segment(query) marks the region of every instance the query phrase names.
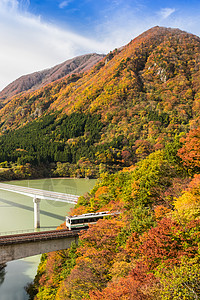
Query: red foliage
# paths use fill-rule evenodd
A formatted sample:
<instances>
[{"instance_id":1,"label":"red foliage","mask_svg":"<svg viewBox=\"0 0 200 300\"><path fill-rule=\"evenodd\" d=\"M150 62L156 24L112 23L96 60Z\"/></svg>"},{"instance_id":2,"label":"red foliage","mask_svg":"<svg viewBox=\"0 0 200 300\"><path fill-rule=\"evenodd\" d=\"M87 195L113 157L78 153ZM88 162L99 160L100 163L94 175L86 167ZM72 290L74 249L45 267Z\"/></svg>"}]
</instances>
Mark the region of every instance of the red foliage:
<instances>
[{"instance_id":1,"label":"red foliage","mask_svg":"<svg viewBox=\"0 0 200 300\"><path fill-rule=\"evenodd\" d=\"M100 199L98 198L102 196L101 195L107 194L109 190L109 188L105 186L100 186L97 190L95 194L95 198Z\"/></svg>"},{"instance_id":2,"label":"red foliage","mask_svg":"<svg viewBox=\"0 0 200 300\"><path fill-rule=\"evenodd\" d=\"M180 224L169 218L163 218L158 224L155 228L152 228L141 237L137 237L134 233L127 244L127 249L136 257L140 259L145 263L149 270L152 270L157 267L160 263L164 263L169 266L176 263L179 263L182 256L187 255L185 256L193 257L197 254L198 250L198 244L200 236L199 227L200 229L200 220L190 222L187 226L187 228L183 228Z\"/></svg>"},{"instance_id":3,"label":"red foliage","mask_svg":"<svg viewBox=\"0 0 200 300\"><path fill-rule=\"evenodd\" d=\"M181 141L182 142L184 143L183 147L178 151L178 156L183 160L185 165L189 167L200 167L200 127L196 128L198 129L189 130L191 131L187 134L186 138L182 138Z\"/></svg>"},{"instance_id":4,"label":"red foliage","mask_svg":"<svg viewBox=\"0 0 200 300\"><path fill-rule=\"evenodd\" d=\"M131 155L130 151L126 150L122 150L121 154L122 158L122 162L126 164L125 165L127 164L128 166L130 162Z\"/></svg>"},{"instance_id":5,"label":"red foliage","mask_svg":"<svg viewBox=\"0 0 200 300\"><path fill-rule=\"evenodd\" d=\"M95 224L89 227L89 229L81 235L80 240L83 241L84 247L79 248L82 254L86 255L87 252L90 251L91 247L94 247L96 250L101 251L105 251L106 253L110 253L109 252L114 254L117 245L116 238L122 226L122 222L113 219L111 220L100 220Z\"/></svg>"},{"instance_id":6,"label":"red foliage","mask_svg":"<svg viewBox=\"0 0 200 300\"><path fill-rule=\"evenodd\" d=\"M71 272L65 283L66 287L65 287L68 292L73 294L73 299L83 299L87 295L90 290L100 289L105 287L110 278L109 270L113 263L117 254L117 243L116 238L121 229L122 223L114 219L110 220L99 220L96 225L91 225L87 231L83 232L80 237L80 241L81 245L78 249L78 257L76 260L76 265Z\"/></svg>"},{"instance_id":7,"label":"red foliage","mask_svg":"<svg viewBox=\"0 0 200 300\"><path fill-rule=\"evenodd\" d=\"M152 298L148 289L148 288L156 282L156 279L152 273L147 274L146 269L144 265L137 265L130 273L129 275L124 278L123 278L118 281L112 282L102 291L91 291L90 294L90 299L93 300L117 300L122 299L137 300L141 300L152 299Z\"/></svg>"},{"instance_id":8,"label":"red foliage","mask_svg":"<svg viewBox=\"0 0 200 300\"><path fill-rule=\"evenodd\" d=\"M189 182L188 189L189 191L193 191L193 193L198 193L199 195L200 191L200 174L195 174L194 177L190 183Z\"/></svg>"}]
</instances>

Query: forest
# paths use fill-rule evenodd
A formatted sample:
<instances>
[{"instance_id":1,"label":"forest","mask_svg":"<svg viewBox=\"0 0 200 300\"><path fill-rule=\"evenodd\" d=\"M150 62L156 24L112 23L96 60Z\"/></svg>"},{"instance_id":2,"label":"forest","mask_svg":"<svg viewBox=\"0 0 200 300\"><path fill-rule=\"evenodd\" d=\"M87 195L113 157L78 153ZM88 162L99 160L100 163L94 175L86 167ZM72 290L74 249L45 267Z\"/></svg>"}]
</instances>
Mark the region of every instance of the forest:
<instances>
[{"instance_id":1,"label":"forest","mask_svg":"<svg viewBox=\"0 0 200 300\"><path fill-rule=\"evenodd\" d=\"M200 156L200 129L191 131L182 141L182 147L176 150L177 160L174 154L175 148L170 145L165 149L155 151L132 167L128 167L114 174L103 173L92 191L80 198L77 205L71 210L71 215L101 211L117 211L121 213L115 217L108 217L90 226L88 230L81 233L78 247L74 243L70 249L51 253L43 255L34 282L26 287L31 299L90 299L95 300L102 299L198 299L200 295L200 254L199 250L200 240ZM199 144L190 157L191 149L197 140ZM61 228L66 227L62 223Z\"/></svg>"},{"instance_id":2,"label":"forest","mask_svg":"<svg viewBox=\"0 0 200 300\"><path fill-rule=\"evenodd\" d=\"M81 233L78 247L74 244L70 249L43 255L34 282L29 284L26 288L31 300L41 299L104 300L183 299L187 300L200 298L200 132L200 37L175 29L154 27L139 36L123 47L112 51L90 70L84 73L69 76L34 91L18 94L9 100L0 110L0 176L1 180L15 178L32 178L48 176L59 176L99 178L93 190L79 198L78 204L70 211L71 215L103 211L121 212L115 217L108 217L90 226L88 230ZM61 223L60 228L66 226Z\"/></svg>"},{"instance_id":3,"label":"forest","mask_svg":"<svg viewBox=\"0 0 200 300\"><path fill-rule=\"evenodd\" d=\"M133 40L128 44L120 49L112 51L88 72L70 75L45 86L33 92L20 93L8 100L0 110L1 123L0 128L0 159L1 163L0 174L1 179L20 178L52 176L64 176L98 178L102 172L113 173L129 166L133 165L153 152L164 148L169 143L179 143L180 139L188 133L191 128L199 127L200 55L200 41L198 37L179 30L159 27L154 27Z\"/></svg>"},{"instance_id":4,"label":"forest","mask_svg":"<svg viewBox=\"0 0 200 300\"><path fill-rule=\"evenodd\" d=\"M69 116L65 115L58 119L58 113L55 114L47 115L21 128L7 133L0 137L0 148L1 166L9 167L10 166L12 170L18 166L24 166L24 170L29 168L29 177L34 176L34 170L39 168L39 166L43 165L47 171L49 165L52 167L52 177L54 172L56 169L56 162L64 163L62 170L66 169L64 174L59 174L59 163L57 170L58 176L63 176L78 175L78 173L67 173L66 162L71 168L67 168L72 170L74 165L81 161L85 157L89 160L93 160L95 156L96 148L94 144L98 141L100 137L99 132L103 126L98 115L74 113ZM28 176L28 173L21 172L21 175ZM80 172L80 175L85 177L87 175Z\"/></svg>"}]
</instances>

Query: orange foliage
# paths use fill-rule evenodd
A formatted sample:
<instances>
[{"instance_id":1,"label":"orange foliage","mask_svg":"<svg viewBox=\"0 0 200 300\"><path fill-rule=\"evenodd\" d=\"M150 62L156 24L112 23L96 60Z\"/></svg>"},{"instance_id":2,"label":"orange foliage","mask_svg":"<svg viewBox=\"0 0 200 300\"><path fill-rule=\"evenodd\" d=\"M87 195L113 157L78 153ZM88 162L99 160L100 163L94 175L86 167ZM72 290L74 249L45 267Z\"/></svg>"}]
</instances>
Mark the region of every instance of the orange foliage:
<instances>
[{"instance_id":1,"label":"orange foliage","mask_svg":"<svg viewBox=\"0 0 200 300\"><path fill-rule=\"evenodd\" d=\"M80 253L86 255L89 248L90 247L94 247L99 250L101 250L107 252L113 251L115 252L116 243L115 239L116 237L123 225L123 223L114 218L112 219L105 220L100 220L95 224L90 226L89 229L80 236L80 240L83 241L84 247L79 248Z\"/></svg>"},{"instance_id":2,"label":"orange foliage","mask_svg":"<svg viewBox=\"0 0 200 300\"><path fill-rule=\"evenodd\" d=\"M83 299L87 294L89 290L100 288L105 286L109 279L109 275L108 271L110 267L113 264L115 256L117 255L117 243L116 238L122 226L122 222L118 221L114 219L110 220L99 220L97 224L91 225L87 231L83 232L80 237L80 241L81 245L78 249L78 257L76 261L76 265L72 271L70 275L65 282L65 290L76 299Z\"/></svg>"},{"instance_id":3,"label":"orange foliage","mask_svg":"<svg viewBox=\"0 0 200 300\"><path fill-rule=\"evenodd\" d=\"M179 224L175 221L169 218L163 218L158 224L155 228L151 228L148 232L146 232L140 237L134 233L132 235L127 243L127 251L129 251L133 257L137 258L138 257L143 261L149 270L153 270L156 267L163 262L169 266L172 264L178 263L184 255L191 257L195 257L198 251L198 244L200 236L199 230L200 228L200 220L190 222L187 226L187 228L184 228Z\"/></svg>"},{"instance_id":4,"label":"orange foliage","mask_svg":"<svg viewBox=\"0 0 200 300\"><path fill-rule=\"evenodd\" d=\"M71 216L84 214L87 213L88 213L87 207L85 206L80 205L80 206L70 209L70 214Z\"/></svg>"},{"instance_id":5,"label":"orange foliage","mask_svg":"<svg viewBox=\"0 0 200 300\"><path fill-rule=\"evenodd\" d=\"M137 267L131 271L129 275L117 281L109 283L107 287L102 291L90 291L90 299L93 300L128 300L148 300L153 299L149 288L156 283L156 279L153 274L150 273L146 274L145 266L141 265Z\"/></svg>"},{"instance_id":6,"label":"orange foliage","mask_svg":"<svg viewBox=\"0 0 200 300\"><path fill-rule=\"evenodd\" d=\"M196 128L198 129L189 130L191 131L187 134L186 138L182 138L181 140L184 144L183 146L178 152L179 157L181 158L186 166L194 168L195 167L200 167L200 127Z\"/></svg>"},{"instance_id":7,"label":"orange foliage","mask_svg":"<svg viewBox=\"0 0 200 300\"><path fill-rule=\"evenodd\" d=\"M166 207L162 205L158 205L160 206L157 206L154 210L156 220L160 220L168 215L171 211L171 210Z\"/></svg>"},{"instance_id":8,"label":"orange foliage","mask_svg":"<svg viewBox=\"0 0 200 300\"><path fill-rule=\"evenodd\" d=\"M193 179L191 181L188 186L188 190L194 193L195 194L196 194L200 195L200 174L195 174Z\"/></svg>"},{"instance_id":9,"label":"orange foliage","mask_svg":"<svg viewBox=\"0 0 200 300\"><path fill-rule=\"evenodd\" d=\"M108 187L104 186L99 187L98 189L95 193L95 198L99 199L99 197L103 194L107 193L108 191Z\"/></svg>"}]
</instances>

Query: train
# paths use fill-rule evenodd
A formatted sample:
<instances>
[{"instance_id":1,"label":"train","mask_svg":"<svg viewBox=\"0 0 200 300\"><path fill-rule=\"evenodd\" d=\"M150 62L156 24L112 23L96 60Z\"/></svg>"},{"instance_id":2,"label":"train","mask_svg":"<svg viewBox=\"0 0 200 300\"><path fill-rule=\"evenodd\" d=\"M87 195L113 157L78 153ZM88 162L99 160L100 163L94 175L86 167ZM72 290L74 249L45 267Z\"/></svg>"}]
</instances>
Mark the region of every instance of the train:
<instances>
[{"instance_id":1,"label":"train","mask_svg":"<svg viewBox=\"0 0 200 300\"><path fill-rule=\"evenodd\" d=\"M119 212L117 212L113 213L108 211L103 211L105 212L89 213L80 215L68 216L66 218L66 228L67 226L69 230L76 229L84 227L88 227L90 223L96 223L99 219L103 219L104 217L119 214Z\"/></svg>"}]
</instances>

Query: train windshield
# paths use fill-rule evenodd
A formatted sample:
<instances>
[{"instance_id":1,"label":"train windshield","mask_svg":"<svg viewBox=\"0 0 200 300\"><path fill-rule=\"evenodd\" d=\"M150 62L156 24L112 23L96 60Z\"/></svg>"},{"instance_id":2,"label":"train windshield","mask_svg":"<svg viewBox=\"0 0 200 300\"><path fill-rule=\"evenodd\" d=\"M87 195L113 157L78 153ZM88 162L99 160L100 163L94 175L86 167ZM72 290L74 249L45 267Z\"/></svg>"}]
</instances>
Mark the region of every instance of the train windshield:
<instances>
[{"instance_id":1,"label":"train windshield","mask_svg":"<svg viewBox=\"0 0 200 300\"><path fill-rule=\"evenodd\" d=\"M66 220L67 223L71 224L71 219L67 217Z\"/></svg>"}]
</instances>

